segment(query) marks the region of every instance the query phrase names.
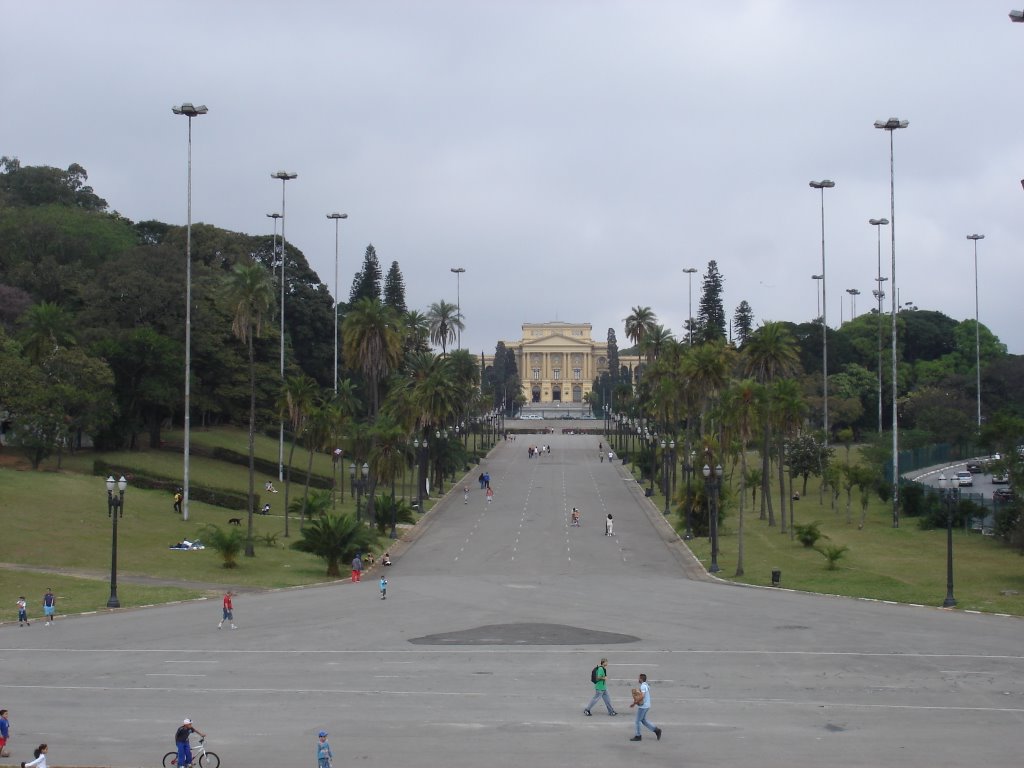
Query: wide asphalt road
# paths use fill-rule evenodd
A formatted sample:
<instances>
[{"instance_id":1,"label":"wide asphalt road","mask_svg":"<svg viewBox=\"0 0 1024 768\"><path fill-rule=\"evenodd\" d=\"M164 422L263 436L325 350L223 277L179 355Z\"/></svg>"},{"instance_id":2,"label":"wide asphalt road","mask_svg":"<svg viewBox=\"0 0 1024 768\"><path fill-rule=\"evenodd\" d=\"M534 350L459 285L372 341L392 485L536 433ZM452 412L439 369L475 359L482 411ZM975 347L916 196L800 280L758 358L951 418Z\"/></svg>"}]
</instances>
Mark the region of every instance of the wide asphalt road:
<instances>
[{"instance_id":1,"label":"wide asphalt road","mask_svg":"<svg viewBox=\"0 0 1024 768\"><path fill-rule=\"evenodd\" d=\"M466 504L460 488L434 510L389 570L389 599L380 601L374 573L361 582L241 596L236 601L237 631L218 630L220 602L210 601L62 619L49 627L0 626L0 707L11 709L13 763L27 759L36 742L49 742L51 765L157 766L182 718L192 717L226 767L313 766L316 731L329 730L338 768L357 765L436 767L665 766L1018 766L1024 713L1024 623L1017 619L729 585L686 576L692 569L664 521L618 464L598 462L596 436L539 435L501 444L486 463L496 495L489 505L474 481ZM665 731L660 742L648 731L634 744L629 690L642 671L652 682L651 719ZM592 692L589 673L601 656L609 657L610 692L620 715L610 718L599 703L590 718L581 713ZM552 454L528 460L528 443L550 443ZM603 518L613 512L616 535L604 536ZM572 506L582 509L582 527L569 526Z\"/></svg>"}]
</instances>

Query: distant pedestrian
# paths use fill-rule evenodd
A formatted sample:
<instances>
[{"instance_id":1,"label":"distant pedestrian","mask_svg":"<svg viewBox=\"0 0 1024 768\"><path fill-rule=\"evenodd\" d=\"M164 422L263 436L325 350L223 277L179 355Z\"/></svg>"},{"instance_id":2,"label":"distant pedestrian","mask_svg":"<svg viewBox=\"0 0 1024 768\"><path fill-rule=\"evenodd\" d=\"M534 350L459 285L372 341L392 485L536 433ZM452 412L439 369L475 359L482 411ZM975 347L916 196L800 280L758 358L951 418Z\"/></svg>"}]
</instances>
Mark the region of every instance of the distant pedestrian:
<instances>
[{"instance_id":1,"label":"distant pedestrian","mask_svg":"<svg viewBox=\"0 0 1024 768\"><path fill-rule=\"evenodd\" d=\"M31 761L21 763L21 768L47 768L47 760L48 746L46 743L42 743L33 751L34 759Z\"/></svg>"},{"instance_id":2,"label":"distant pedestrian","mask_svg":"<svg viewBox=\"0 0 1024 768\"><path fill-rule=\"evenodd\" d=\"M613 517L611 513L608 513L606 520L606 527L605 536L613 536Z\"/></svg>"},{"instance_id":3,"label":"distant pedestrian","mask_svg":"<svg viewBox=\"0 0 1024 768\"><path fill-rule=\"evenodd\" d=\"M321 730L318 735L317 752L317 756L318 768L332 768L333 753L327 740L328 732Z\"/></svg>"},{"instance_id":4,"label":"distant pedestrian","mask_svg":"<svg viewBox=\"0 0 1024 768\"><path fill-rule=\"evenodd\" d=\"M604 461L604 455L603 451L598 453L600 454L599 455L601 463L605 462Z\"/></svg>"},{"instance_id":5,"label":"distant pedestrian","mask_svg":"<svg viewBox=\"0 0 1024 768\"><path fill-rule=\"evenodd\" d=\"M51 588L48 587L43 599L43 609L45 620L45 625L49 626L51 622L55 621L55 605L56 599Z\"/></svg>"},{"instance_id":6,"label":"distant pedestrian","mask_svg":"<svg viewBox=\"0 0 1024 768\"><path fill-rule=\"evenodd\" d=\"M173 499L173 511L180 514L182 512L182 508L183 494L181 489L177 489L175 493Z\"/></svg>"},{"instance_id":7,"label":"distant pedestrian","mask_svg":"<svg viewBox=\"0 0 1024 768\"><path fill-rule=\"evenodd\" d=\"M486 500L488 504L493 501L494 493L493 489L488 485L486 491Z\"/></svg>"},{"instance_id":8,"label":"distant pedestrian","mask_svg":"<svg viewBox=\"0 0 1024 768\"><path fill-rule=\"evenodd\" d=\"M7 709L0 709L0 757L9 757L11 753L5 748L9 737L9 733L10 727Z\"/></svg>"},{"instance_id":9,"label":"distant pedestrian","mask_svg":"<svg viewBox=\"0 0 1024 768\"><path fill-rule=\"evenodd\" d=\"M232 598L234 593L230 590L225 593L222 602L222 619L217 628L222 628L225 621L229 621L231 629L238 629L233 620L233 603Z\"/></svg>"},{"instance_id":10,"label":"distant pedestrian","mask_svg":"<svg viewBox=\"0 0 1024 768\"><path fill-rule=\"evenodd\" d=\"M27 616L27 602L24 596L20 596L16 602L18 613L19 626L25 625L30 626L30 623Z\"/></svg>"},{"instance_id":11,"label":"distant pedestrian","mask_svg":"<svg viewBox=\"0 0 1024 768\"><path fill-rule=\"evenodd\" d=\"M483 490L485 486L484 483L484 474L481 472L478 478L479 485L481 490Z\"/></svg>"},{"instance_id":12,"label":"distant pedestrian","mask_svg":"<svg viewBox=\"0 0 1024 768\"><path fill-rule=\"evenodd\" d=\"M491 479L489 473L485 472L483 476L484 482L484 487L488 489L491 487L490 484Z\"/></svg>"},{"instance_id":13,"label":"distant pedestrian","mask_svg":"<svg viewBox=\"0 0 1024 768\"><path fill-rule=\"evenodd\" d=\"M592 670L591 677L591 681L594 685L595 691L593 696L589 703L584 709L584 713L587 717L592 715L592 708L599 700L603 700L608 712L608 716L614 716L618 714L613 707L607 692L607 665L608 661L606 658L602 658L597 666Z\"/></svg>"},{"instance_id":14,"label":"distant pedestrian","mask_svg":"<svg viewBox=\"0 0 1024 768\"><path fill-rule=\"evenodd\" d=\"M464 504L468 504L468 496L469 494L468 489L468 485L464 485Z\"/></svg>"},{"instance_id":15,"label":"distant pedestrian","mask_svg":"<svg viewBox=\"0 0 1024 768\"><path fill-rule=\"evenodd\" d=\"M379 587L382 600L386 600L388 583L387 579L382 575L379 582Z\"/></svg>"},{"instance_id":16,"label":"distant pedestrian","mask_svg":"<svg viewBox=\"0 0 1024 768\"><path fill-rule=\"evenodd\" d=\"M574 506L571 513L571 527L580 527L580 514L579 510Z\"/></svg>"},{"instance_id":17,"label":"distant pedestrian","mask_svg":"<svg viewBox=\"0 0 1024 768\"><path fill-rule=\"evenodd\" d=\"M647 717L651 704L650 692L646 674L640 674L638 679L639 689L632 689L633 701L630 707L637 707L635 723L635 736L629 740L638 742L642 740L641 733L641 724L656 734L657 741L661 739L662 729L649 722Z\"/></svg>"},{"instance_id":18,"label":"distant pedestrian","mask_svg":"<svg viewBox=\"0 0 1024 768\"><path fill-rule=\"evenodd\" d=\"M351 568L351 578L353 582L357 582L361 581L361 573L363 569L363 564L359 554L357 553L352 561Z\"/></svg>"}]
</instances>

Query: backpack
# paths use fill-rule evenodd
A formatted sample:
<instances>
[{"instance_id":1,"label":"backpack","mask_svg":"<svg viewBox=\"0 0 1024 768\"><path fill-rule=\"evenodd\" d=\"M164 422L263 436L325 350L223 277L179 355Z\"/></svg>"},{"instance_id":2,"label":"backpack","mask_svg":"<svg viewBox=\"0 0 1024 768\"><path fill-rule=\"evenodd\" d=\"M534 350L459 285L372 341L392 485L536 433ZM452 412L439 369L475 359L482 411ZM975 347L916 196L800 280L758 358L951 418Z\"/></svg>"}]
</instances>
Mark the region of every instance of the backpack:
<instances>
[{"instance_id":1,"label":"backpack","mask_svg":"<svg viewBox=\"0 0 1024 768\"><path fill-rule=\"evenodd\" d=\"M594 667L591 673L591 683L597 684L598 680L598 670L602 668L599 666Z\"/></svg>"}]
</instances>

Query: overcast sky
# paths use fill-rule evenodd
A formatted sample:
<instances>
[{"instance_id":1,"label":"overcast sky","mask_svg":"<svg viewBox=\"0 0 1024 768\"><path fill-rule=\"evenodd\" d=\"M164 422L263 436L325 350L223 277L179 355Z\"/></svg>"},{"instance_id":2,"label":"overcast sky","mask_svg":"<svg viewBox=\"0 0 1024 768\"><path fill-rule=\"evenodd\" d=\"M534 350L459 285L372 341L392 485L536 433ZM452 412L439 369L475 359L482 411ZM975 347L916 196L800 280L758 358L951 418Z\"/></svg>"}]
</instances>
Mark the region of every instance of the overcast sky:
<instances>
[{"instance_id":1,"label":"overcast sky","mask_svg":"<svg viewBox=\"0 0 1024 768\"><path fill-rule=\"evenodd\" d=\"M339 293L345 300L368 243L374 243L384 271L396 259L405 275L409 307L425 311L434 300L461 301L464 348L491 353L498 339L518 340L523 322L590 322L599 340L613 327L624 346L623 320L635 305L649 306L679 336L688 314L687 267L693 267L694 308L708 260L718 260L729 318L741 300L749 301L758 320L808 321L817 314L815 273L821 273L821 198L809 180L834 179L836 187L824 192L828 321L834 328L851 314L849 288L858 288L857 314L870 310L878 265L876 230L867 219L890 216L888 134L872 124L893 115L911 122L895 135L896 263L899 300L965 320L975 313L972 233L979 233L980 318L1016 354L1024 353L1023 266L1018 254L1024 231L1024 98L1024 24L1011 24L1007 14L1020 0L770 0L718 2L462 0L290 2L32 2L4 3L4 38L0 50L0 152L29 165L83 165L96 192L131 220L186 221L186 120L170 110L185 101L208 106L209 114L193 121L193 220L241 232L270 234L269 212L280 211L282 183L269 177L278 169L299 173L287 186L287 235L333 290L335 229L325 214L342 211ZM890 273L889 231L883 230L882 275ZM454 266L466 268L457 298Z\"/></svg>"}]
</instances>

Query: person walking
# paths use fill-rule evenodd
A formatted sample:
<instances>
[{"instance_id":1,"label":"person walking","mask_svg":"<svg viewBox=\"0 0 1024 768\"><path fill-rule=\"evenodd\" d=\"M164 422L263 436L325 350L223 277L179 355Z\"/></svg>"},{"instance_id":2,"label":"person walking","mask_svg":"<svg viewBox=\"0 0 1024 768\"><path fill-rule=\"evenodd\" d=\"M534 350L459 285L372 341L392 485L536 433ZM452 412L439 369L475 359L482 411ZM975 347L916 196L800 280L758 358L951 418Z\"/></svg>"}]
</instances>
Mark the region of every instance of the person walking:
<instances>
[{"instance_id":1,"label":"person walking","mask_svg":"<svg viewBox=\"0 0 1024 768\"><path fill-rule=\"evenodd\" d=\"M24 596L20 596L16 602L18 613L19 626L26 625L30 626L30 623L27 617L27 602Z\"/></svg>"},{"instance_id":2,"label":"person walking","mask_svg":"<svg viewBox=\"0 0 1024 768\"><path fill-rule=\"evenodd\" d=\"M592 671L591 680L594 685L595 689L594 695L584 710L585 716L592 716L592 708L599 700L603 700L608 712L608 716L615 716L618 714L613 707L607 692L606 682L607 678L607 658L602 658L599 663Z\"/></svg>"},{"instance_id":3,"label":"person walking","mask_svg":"<svg viewBox=\"0 0 1024 768\"><path fill-rule=\"evenodd\" d=\"M388 582L385 576L381 576L379 583L379 587L382 601L386 599L387 593Z\"/></svg>"},{"instance_id":4,"label":"person walking","mask_svg":"<svg viewBox=\"0 0 1024 768\"><path fill-rule=\"evenodd\" d=\"M48 587L43 599L43 607L45 620L45 625L49 626L51 622L55 621L55 596L52 591L52 588Z\"/></svg>"},{"instance_id":5,"label":"person walking","mask_svg":"<svg viewBox=\"0 0 1024 768\"><path fill-rule=\"evenodd\" d=\"M180 514L182 512L182 508L183 496L182 489L178 488L173 497L173 511Z\"/></svg>"},{"instance_id":6,"label":"person walking","mask_svg":"<svg viewBox=\"0 0 1024 768\"><path fill-rule=\"evenodd\" d=\"M21 768L47 768L47 760L48 746L46 743L42 743L33 751L34 759L26 762L21 762Z\"/></svg>"},{"instance_id":7,"label":"person walking","mask_svg":"<svg viewBox=\"0 0 1024 768\"><path fill-rule=\"evenodd\" d=\"M580 514L579 510L573 506L571 514L571 527L580 527Z\"/></svg>"},{"instance_id":8,"label":"person walking","mask_svg":"<svg viewBox=\"0 0 1024 768\"><path fill-rule=\"evenodd\" d=\"M352 561L351 572L351 578L352 582L357 582L361 581L361 573L363 569L363 564L359 554L357 553Z\"/></svg>"},{"instance_id":9,"label":"person walking","mask_svg":"<svg viewBox=\"0 0 1024 768\"><path fill-rule=\"evenodd\" d=\"M238 629L233 620L233 603L232 598L234 594L233 592L229 590L224 595L222 603L222 619L218 625L218 628L222 628L225 621L229 621L231 629Z\"/></svg>"},{"instance_id":10,"label":"person walking","mask_svg":"<svg viewBox=\"0 0 1024 768\"><path fill-rule=\"evenodd\" d=\"M608 513L606 520L606 527L605 536L613 536L613 517L611 513Z\"/></svg>"},{"instance_id":11,"label":"person walking","mask_svg":"<svg viewBox=\"0 0 1024 768\"><path fill-rule=\"evenodd\" d=\"M641 724L655 733L657 740L661 739L662 729L648 721L647 717L651 704L650 692L646 674L641 673L638 678L639 688L632 690L634 700L630 707L637 707L635 723L635 735L630 741L638 742L642 740L641 733Z\"/></svg>"},{"instance_id":12,"label":"person walking","mask_svg":"<svg viewBox=\"0 0 1024 768\"><path fill-rule=\"evenodd\" d=\"M174 737L177 754L177 765L181 768L185 768L192 765L192 758L191 747L189 739L193 732L198 733L201 738L205 739L206 735L194 727L191 719L185 718L182 725L177 729Z\"/></svg>"},{"instance_id":13,"label":"person walking","mask_svg":"<svg viewBox=\"0 0 1024 768\"><path fill-rule=\"evenodd\" d=\"M0 757L10 757L10 752L5 748L10 735L10 727L7 709L0 709Z\"/></svg>"},{"instance_id":14,"label":"person walking","mask_svg":"<svg viewBox=\"0 0 1024 768\"><path fill-rule=\"evenodd\" d=\"M468 504L469 493L468 489L468 485L464 485L464 504Z\"/></svg>"},{"instance_id":15,"label":"person walking","mask_svg":"<svg viewBox=\"0 0 1024 768\"><path fill-rule=\"evenodd\" d=\"M333 757L333 752L327 739L328 735L327 731L321 730L318 735L317 752L317 758L318 768L331 768Z\"/></svg>"},{"instance_id":16,"label":"person walking","mask_svg":"<svg viewBox=\"0 0 1024 768\"><path fill-rule=\"evenodd\" d=\"M494 492L492 488L488 485L486 489L486 500L488 504L492 502L494 497Z\"/></svg>"}]
</instances>

